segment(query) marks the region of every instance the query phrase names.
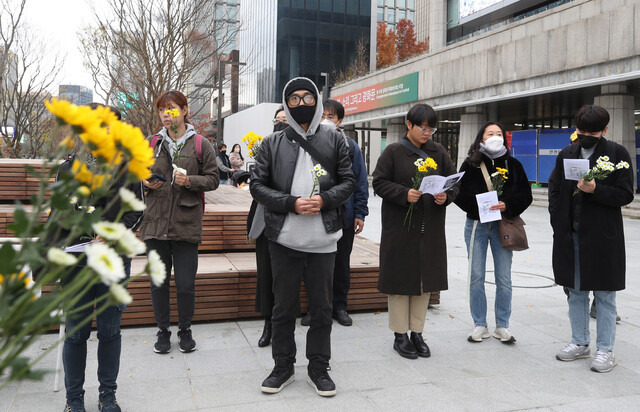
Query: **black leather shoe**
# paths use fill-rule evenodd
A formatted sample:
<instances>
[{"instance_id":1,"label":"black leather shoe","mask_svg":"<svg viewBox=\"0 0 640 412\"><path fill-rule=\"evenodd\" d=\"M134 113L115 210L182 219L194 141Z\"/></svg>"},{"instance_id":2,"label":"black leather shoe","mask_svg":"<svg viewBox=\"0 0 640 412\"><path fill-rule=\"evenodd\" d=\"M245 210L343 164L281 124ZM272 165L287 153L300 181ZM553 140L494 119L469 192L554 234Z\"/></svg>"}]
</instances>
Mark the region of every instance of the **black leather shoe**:
<instances>
[{"instance_id":1,"label":"black leather shoe","mask_svg":"<svg viewBox=\"0 0 640 412\"><path fill-rule=\"evenodd\" d=\"M270 345L272 336L272 325L271 320L265 320L265 322L262 335L259 339L258 344L259 347L265 347L269 345Z\"/></svg>"},{"instance_id":2,"label":"black leather shoe","mask_svg":"<svg viewBox=\"0 0 640 412\"><path fill-rule=\"evenodd\" d=\"M395 338L393 348L403 357L409 359L417 359L419 355L414 345L411 341L406 333L403 334L395 333Z\"/></svg>"},{"instance_id":3,"label":"black leather shoe","mask_svg":"<svg viewBox=\"0 0 640 412\"><path fill-rule=\"evenodd\" d=\"M341 309L343 310L336 310L333 314L333 319L337 320L338 323L343 326L352 326L353 321L346 311L346 310Z\"/></svg>"},{"instance_id":4,"label":"black leather shoe","mask_svg":"<svg viewBox=\"0 0 640 412\"><path fill-rule=\"evenodd\" d=\"M301 320L301 325L304 326L310 326L311 320L311 315L308 313L302 317Z\"/></svg>"},{"instance_id":5,"label":"black leather shoe","mask_svg":"<svg viewBox=\"0 0 640 412\"><path fill-rule=\"evenodd\" d=\"M413 343L419 357L427 358L431 356L430 350L428 346L424 340L421 333L411 332L411 342Z\"/></svg>"}]
</instances>

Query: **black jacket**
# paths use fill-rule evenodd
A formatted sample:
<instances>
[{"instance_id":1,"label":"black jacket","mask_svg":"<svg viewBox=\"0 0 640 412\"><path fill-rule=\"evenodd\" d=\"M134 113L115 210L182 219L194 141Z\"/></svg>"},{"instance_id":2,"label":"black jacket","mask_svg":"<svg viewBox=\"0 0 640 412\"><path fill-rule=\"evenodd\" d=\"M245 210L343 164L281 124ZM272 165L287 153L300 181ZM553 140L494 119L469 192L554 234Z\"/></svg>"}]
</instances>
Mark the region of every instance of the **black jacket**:
<instances>
[{"instance_id":1,"label":"black jacket","mask_svg":"<svg viewBox=\"0 0 640 412\"><path fill-rule=\"evenodd\" d=\"M581 192L573 196L577 181L564 179L564 159L578 159L580 155L580 144L573 144L564 148L557 157L555 167L549 178L549 209L551 224L553 231L553 268L556 284L574 288L573 202L579 202L580 207L578 236L579 242L580 290L600 290L613 291L625 289L626 264L624 231L621 207L630 203L634 196L633 191L634 173L632 167L615 171L605 179L596 181L596 187L593 195ZM614 164L624 160L631 165L631 158L625 147L602 137L589 161L592 168L600 156L607 155Z\"/></svg>"},{"instance_id":2,"label":"black jacket","mask_svg":"<svg viewBox=\"0 0 640 412\"><path fill-rule=\"evenodd\" d=\"M272 134L265 138L260 148L260 154L256 160L250 184L251 193L255 200L264 205L265 209L265 234L269 240L276 241L288 213L295 213L295 202L298 197L290 195L290 191L299 150L303 150L300 145L288 137L284 130ZM327 175L320 177L320 195L323 199L324 205L321 214L325 229L330 234L342 229L342 219L340 207L351 195L355 188L355 181L347 149L344 142L344 138L339 132L323 126L318 128L315 134L306 138L324 157L337 159L336 170L328 171Z\"/></svg>"},{"instance_id":3,"label":"black jacket","mask_svg":"<svg viewBox=\"0 0 640 412\"><path fill-rule=\"evenodd\" d=\"M503 188L503 192L498 198L506 204L506 209L502 216L509 218L517 216L524 212L532 202L532 194L530 185L522 164L507 153L502 156L493 160L483 154L482 159L486 166L489 175L496 171L496 167L508 169L508 178ZM462 210L466 212L468 219L479 220L479 215L476 194L488 192L487 186L481 168L473 166L466 160L460 168L460 172L465 172L460 184L460 190L454 201Z\"/></svg>"}]
</instances>

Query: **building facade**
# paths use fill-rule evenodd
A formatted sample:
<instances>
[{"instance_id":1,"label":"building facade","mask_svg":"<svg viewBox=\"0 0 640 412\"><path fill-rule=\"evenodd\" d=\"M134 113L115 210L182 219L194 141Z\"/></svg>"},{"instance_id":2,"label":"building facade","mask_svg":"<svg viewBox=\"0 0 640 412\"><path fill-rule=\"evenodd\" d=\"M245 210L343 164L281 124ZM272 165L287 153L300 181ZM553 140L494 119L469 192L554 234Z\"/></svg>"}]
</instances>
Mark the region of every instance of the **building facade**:
<instances>
[{"instance_id":1,"label":"building facade","mask_svg":"<svg viewBox=\"0 0 640 412\"><path fill-rule=\"evenodd\" d=\"M415 103L427 103L435 108L439 115L438 131L433 138L448 147L453 158L460 166L480 125L488 120L501 121L510 133L512 154L523 161L530 181L544 184L556 152L566 144L574 126L573 116L582 104L600 104L612 114L607 137L625 146L636 160L636 131L640 110L640 0L567 0L553 1L505 0L426 0L429 21L439 22L429 26L430 49L428 53L333 88L331 94L345 103L347 114L345 120L364 149L370 173L375 167L377 158L387 143L397 141L405 134L404 115ZM462 27L450 26L455 18ZM464 11L461 6L478 6Z\"/></svg>"},{"instance_id":2,"label":"building facade","mask_svg":"<svg viewBox=\"0 0 640 412\"><path fill-rule=\"evenodd\" d=\"M311 78L321 90L325 83L324 72L330 77L345 69L355 58L356 43L362 38L369 42L371 29L371 0L241 0L239 15L241 27L238 42L241 60L247 62L247 67L240 75L240 91L239 104L241 108L265 102L280 102L284 85L292 78L300 76Z\"/></svg>"},{"instance_id":3,"label":"building facade","mask_svg":"<svg viewBox=\"0 0 640 412\"><path fill-rule=\"evenodd\" d=\"M62 99L67 100L74 104L79 105L86 105L93 102L93 90L83 86L77 85L70 85L59 85L59 98Z\"/></svg>"}]
</instances>

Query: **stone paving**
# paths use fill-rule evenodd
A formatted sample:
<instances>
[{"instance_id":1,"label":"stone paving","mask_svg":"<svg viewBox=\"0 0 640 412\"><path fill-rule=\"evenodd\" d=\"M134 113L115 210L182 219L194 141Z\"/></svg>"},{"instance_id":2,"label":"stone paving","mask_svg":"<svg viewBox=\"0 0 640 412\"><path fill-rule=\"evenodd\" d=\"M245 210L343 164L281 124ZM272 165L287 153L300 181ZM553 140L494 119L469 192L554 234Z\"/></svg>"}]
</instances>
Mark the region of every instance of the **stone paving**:
<instances>
[{"instance_id":1,"label":"stone paving","mask_svg":"<svg viewBox=\"0 0 640 412\"><path fill-rule=\"evenodd\" d=\"M295 382L276 395L261 394L260 384L273 367L270 348L257 347L263 322L259 320L198 324L193 327L199 350L189 354L179 353L174 329L172 353L159 356L152 351L155 328L127 328L123 330L122 360L119 379L118 400L124 411L174 411L253 410L268 411L327 410L488 411L521 410L564 411L638 410L640 397L640 220L625 219L627 254L627 290L618 293L618 312L622 319L618 324L615 352L618 364L610 373L600 374L590 371L590 359L567 362L555 361L554 353L571 340L566 299L560 287L554 285L550 264L551 232L545 207L532 207L523 214L531 248L514 254L511 329L518 342L505 346L493 337L475 345L465 340L473 325L467 303L467 261L463 236L464 215L454 204L448 208L447 226L449 267L449 290L442 292L440 305L429 309L424 334L432 352L432 358L409 360L399 357L392 349L393 336L387 327L388 313L353 313L353 327L343 327L335 323L332 335L332 376L339 392L332 398L320 398L306 381L305 328L298 324L296 339L299 350ZM11 385L0 392L0 411L36 411L63 410L64 390L53 392L54 373L39 382L25 382ZM88 411L97 411L96 338L93 332L89 345L85 402ZM378 242L380 234L380 199L373 196L364 235ZM493 332L493 299L495 295L492 274L488 272L487 285L489 327ZM55 340L57 333L42 338L32 353L45 351ZM41 367L53 369L55 365L55 350L42 361ZM595 345L595 320L591 320L592 341Z\"/></svg>"}]
</instances>

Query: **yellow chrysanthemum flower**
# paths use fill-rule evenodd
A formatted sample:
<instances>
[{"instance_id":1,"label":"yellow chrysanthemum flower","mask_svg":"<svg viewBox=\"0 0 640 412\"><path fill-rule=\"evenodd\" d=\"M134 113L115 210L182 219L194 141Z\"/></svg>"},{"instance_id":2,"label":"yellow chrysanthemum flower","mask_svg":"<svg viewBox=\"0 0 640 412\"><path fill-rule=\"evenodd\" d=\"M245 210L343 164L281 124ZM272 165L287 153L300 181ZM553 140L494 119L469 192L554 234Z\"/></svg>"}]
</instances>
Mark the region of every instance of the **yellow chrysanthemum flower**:
<instances>
[{"instance_id":1,"label":"yellow chrysanthemum flower","mask_svg":"<svg viewBox=\"0 0 640 412\"><path fill-rule=\"evenodd\" d=\"M118 120L117 116L113 113L109 107L103 106L99 106L93 109L95 113L97 118L101 121L101 126L105 127L110 125Z\"/></svg>"},{"instance_id":2,"label":"yellow chrysanthemum flower","mask_svg":"<svg viewBox=\"0 0 640 412\"><path fill-rule=\"evenodd\" d=\"M172 117L176 117L180 116L180 114L179 110L175 109L169 109L164 112L167 113Z\"/></svg>"},{"instance_id":3,"label":"yellow chrysanthemum flower","mask_svg":"<svg viewBox=\"0 0 640 412\"><path fill-rule=\"evenodd\" d=\"M54 98L49 102L45 102L47 109L57 118L58 123L71 125L76 132L80 133L96 126L100 125L101 121L97 116L95 111L87 106L77 106L66 101Z\"/></svg>"},{"instance_id":4,"label":"yellow chrysanthemum flower","mask_svg":"<svg viewBox=\"0 0 640 412\"><path fill-rule=\"evenodd\" d=\"M248 155L251 157L253 157L254 154L253 153L251 150L249 150Z\"/></svg>"},{"instance_id":5,"label":"yellow chrysanthemum flower","mask_svg":"<svg viewBox=\"0 0 640 412\"><path fill-rule=\"evenodd\" d=\"M109 163L117 165L121 162L121 158L118 154L114 140L106 128L93 126L84 133L80 134L80 137L89 149L93 157L95 157L100 163Z\"/></svg>"},{"instance_id":6,"label":"yellow chrysanthemum flower","mask_svg":"<svg viewBox=\"0 0 640 412\"><path fill-rule=\"evenodd\" d=\"M83 197L87 197L91 194L90 189L86 186L82 186L78 188L76 192L81 196Z\"/></svg>"},{"instance_id":7,"label":"yellow chrysanthemum flower","mask_svg":"<svg viewBox=\"0 0 640 412\"><path fill-rule=\"evenodd\" d=\"M155 162L153 155L153 151L145 137L140 129L124 122L116 122L110 126L110 134L112 135L117 147L124 152L124 156L128 159L128 170L140 180L147 179L151 176L150 168Z\"/></svg>"},{"instance_id":8,"label":"yellow chrysanthemum flower","mask_svg":"<svg viewBox=\"0 0 640 412\"><path fill-rule=\"evenodd\" d=\"M431 158L427 158L424 163L427 168L436 169L437 169L437 163Z\"/></svg>"},{"instance_id":9,"label":"yellow chrysanthemum flower","mask_svg":"<svg viewBox=\"0 0 640 412\"><path fill-rule=\"evenodd\" d=\"M75 179L82 183L90 184L93 178L93 174L89 170L86 163L81 162L77 159L74 159L72 166L72 170Z\"/></svg>"}]
</instances>

